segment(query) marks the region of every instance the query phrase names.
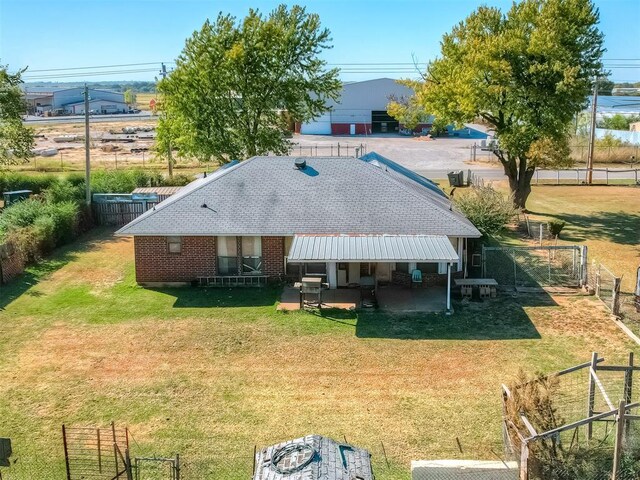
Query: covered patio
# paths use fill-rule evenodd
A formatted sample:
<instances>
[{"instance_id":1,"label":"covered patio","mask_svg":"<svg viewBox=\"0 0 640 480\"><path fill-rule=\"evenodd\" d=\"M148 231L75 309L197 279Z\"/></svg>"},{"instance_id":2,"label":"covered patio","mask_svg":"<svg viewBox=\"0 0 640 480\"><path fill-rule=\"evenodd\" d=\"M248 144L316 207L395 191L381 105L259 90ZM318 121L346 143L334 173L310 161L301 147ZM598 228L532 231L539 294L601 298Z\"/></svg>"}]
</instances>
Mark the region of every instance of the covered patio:
<instances>
[{"instance_id":1,"label":"covered patio","mask_svg":"<svg viewBox=\"0 0 640 480\"><path fill-rule=\"evenodd\" d=\"M446 235L294 235L286 262L302 264L326 264L326 273L321 275L328 288L322 295L323 303L343 303L339 301L332 302L331 292L350 292L343 294L336 293L335 296L345 295L356 300L362 291L359 287L372 286L379 308L397 311L416 311L431 312L451 309L451 287L452 265L459 264L460 257ZM429 264L443 268L438 272L441 287L423 282L423 272L416 267L420 264ZM291 300L299 305L299 292L294 289ZM400 271L400 264L404 270Z\"/></svg>"}]
</instances>

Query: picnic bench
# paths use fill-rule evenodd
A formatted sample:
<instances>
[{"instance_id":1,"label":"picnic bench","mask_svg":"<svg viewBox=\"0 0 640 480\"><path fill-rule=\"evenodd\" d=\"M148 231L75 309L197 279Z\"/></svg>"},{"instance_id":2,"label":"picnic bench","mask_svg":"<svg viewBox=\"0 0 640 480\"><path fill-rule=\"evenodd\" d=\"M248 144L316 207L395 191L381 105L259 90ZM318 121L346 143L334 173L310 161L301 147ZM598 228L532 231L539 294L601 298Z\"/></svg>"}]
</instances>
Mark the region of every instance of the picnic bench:
<instances>
[{"instance_id":1,"label":"picnic bench","mask_svg":"<svg viewBox=\"0 0 640 480\"><path fill-rule=\"evenodd\" d=\"M498 283L495 279L487 278L468 278L464 279L454 279L454 284L460 287L461 291L461 298L472 298L474 288L478 289L480 298L495 298L497 295L497 289Z\"/></svg>"}]
</instances>

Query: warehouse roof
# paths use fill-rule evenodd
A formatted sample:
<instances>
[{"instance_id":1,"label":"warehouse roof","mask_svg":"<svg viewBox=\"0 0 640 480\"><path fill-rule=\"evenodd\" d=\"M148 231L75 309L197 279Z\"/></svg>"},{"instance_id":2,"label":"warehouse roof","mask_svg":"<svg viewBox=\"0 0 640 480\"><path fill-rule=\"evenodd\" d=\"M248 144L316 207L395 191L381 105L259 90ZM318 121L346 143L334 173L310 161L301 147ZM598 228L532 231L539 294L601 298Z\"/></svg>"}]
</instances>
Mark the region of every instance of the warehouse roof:
<instances>
[{"instance_id":1,"label":"warehouse roof","mask_svg":"<svg viewBox=\"0 0 640 480\"><path fill-rule=\"evenodd\" d=\"M402 235L440 235L470 237L479 237L480 233L462 214L454 210L449 200L403 176L399 179L397 173L354 157L321 157L307 158L305 168L297 169L294 164L295 157L255 157L195 181L118 231L117 235L225 235L288 236L298 234L379 234Z\"/></svg>"},{"instance_id":2,"label":"warehouse roof","mask_svg":"<svg viewBox=\"0 0 640 480\"><path fill-rule=\"evenodd\" d=\"M421 262L426 261L453 262L459 259L457 254L448 238L443 235L335 235L331 236L321 235L295 235L288 256L288 261L293 262L335 261L340 262Z\"/></svg>"}]
</instances>

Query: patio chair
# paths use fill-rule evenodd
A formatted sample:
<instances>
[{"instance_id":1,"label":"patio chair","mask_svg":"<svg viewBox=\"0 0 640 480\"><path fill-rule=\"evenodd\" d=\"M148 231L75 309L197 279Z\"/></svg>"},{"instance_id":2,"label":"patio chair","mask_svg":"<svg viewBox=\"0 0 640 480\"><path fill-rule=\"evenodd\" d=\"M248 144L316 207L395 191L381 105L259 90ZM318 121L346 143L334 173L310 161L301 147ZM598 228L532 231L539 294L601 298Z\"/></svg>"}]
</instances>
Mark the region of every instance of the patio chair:
<instances>
[{"instance_id":1,"label":"patio chair","mask_svg":"<svg viewBox=\"0 0 640 480\"><path fill-rule=\"evenodd\" d=\"M461 286L461 296L463 299L466 298L472 298L473 292L472 286Z\"/></svg>"},{"instance_id":2,"label":"patio chair","mask_svg":"<svg viewBox=\"0 0 640 480\"><path fill-rule=\"evenodd\" d=\"M490 287L488 286L483 285L479 287L479 292L481 300L482 299L486 298L490 298Z\"/></svg>"},{"instance_id":3,"label":"patio chair","mask_svg":"<svg viewBox=\"0 0 640 480\"><path fill-rule=\"evenodd\" d=\"M417 286L422 284L422 273L420 270L416 269L412 271L412 286Z\"/></svg>"}]
</instances>

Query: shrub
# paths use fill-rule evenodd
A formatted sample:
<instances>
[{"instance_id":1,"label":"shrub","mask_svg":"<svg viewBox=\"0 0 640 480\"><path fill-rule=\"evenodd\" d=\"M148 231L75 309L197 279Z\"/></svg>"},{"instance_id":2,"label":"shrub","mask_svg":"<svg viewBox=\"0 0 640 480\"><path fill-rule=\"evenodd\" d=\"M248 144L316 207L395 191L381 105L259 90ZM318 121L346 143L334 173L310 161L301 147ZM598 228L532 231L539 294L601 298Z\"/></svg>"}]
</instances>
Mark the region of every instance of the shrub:
<instances>
[{"instance_id":1,"label":"shrub","mask_svg":"<svg viewBox=\"0 0 640 480\"><path fill-rule=\"evenodd\" d=\"M512 198L497 191L490 185L488 186L473 186L470 190L455 198L455 204L460 211L474 224L483 235L493 235L502 231L507 224L511 222L517 212L513 204Z\"/></svg>"},{"instance_id":2,"label":"shrub","mask_svg":"<svg viewBox=\"0 0 640 480\"><path fill-rule=\"evenodd\" d=\"M54 175L31 175L15 172L7 172L5 173L0 173L0 193L3 193L7 191L24 190L30 190L34 193L40 193L45 190L58 181L58 176Z\"/></svg>"},{"instance_id":3,"label":"shrub","mask_svg":"<svg viewBox=\"0 0 640 480\"><path fill-rule=\"evenodd\" d=\"M548 228L551 235L555 237L555 236L559 236L560 233L563 229L565 225L565 222L561 220L550 220L548 223Z\"/></svg>"},{"instance_id":4,"label":"shrub","mask_svg":"<svg viewBox=\"0 0 640 480\"><path fill-rule=\"evenodd\" d=\"M58 203L68 201L78 202L79 203L83 201L85 195L84 186L84 179L82 182L75 184L68 180L60 180L45 190L43 196L48 203Z\"/></svg>"},{"instance_id":5,"label":"shrub","mask_svg":"<svg viewBox=\"0 0 640 480\"><path fill-rule=\"evenodd\" d=\"M99 171L92 174L91 183L91 188L93 192L100 193L129 193L138 187L145 187L160 186L165 183L161 174L157 172L149 172L142 170L112 170L110 171Z\"/></svg>"}]
</instances>

